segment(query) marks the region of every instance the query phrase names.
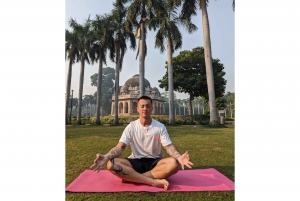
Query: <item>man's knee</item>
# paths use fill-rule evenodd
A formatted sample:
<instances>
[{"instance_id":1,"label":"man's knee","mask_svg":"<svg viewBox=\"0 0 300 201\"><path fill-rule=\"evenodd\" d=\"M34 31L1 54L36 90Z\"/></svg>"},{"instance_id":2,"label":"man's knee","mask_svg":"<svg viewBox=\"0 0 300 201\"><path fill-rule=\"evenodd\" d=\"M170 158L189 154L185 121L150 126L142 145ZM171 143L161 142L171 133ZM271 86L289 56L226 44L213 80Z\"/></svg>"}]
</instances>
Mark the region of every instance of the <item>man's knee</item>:
<instances>
[{"instance_id":1,"label":"man's knee","mask_svg":"<svg viewBox=\"0 0 300 201\"><path fill-rule=\"evenodd\" d=\"M177 172L180 170L181 166L179 162L177 161L178 160L172 157L171 160L171 165L173 170Z\"/></svg>"},{"instance_id":2,"label":"man's knee","mask_svg":"<svg viewBox=\"0 0 300 201\"><path fill-rule=\"evenodd\" d=\"M166 169L169 173L173 174L177 173L180 169L181 165L179 163L175 158L171 157L167 159L166 164Z\"/></svg>"}]
</instances>

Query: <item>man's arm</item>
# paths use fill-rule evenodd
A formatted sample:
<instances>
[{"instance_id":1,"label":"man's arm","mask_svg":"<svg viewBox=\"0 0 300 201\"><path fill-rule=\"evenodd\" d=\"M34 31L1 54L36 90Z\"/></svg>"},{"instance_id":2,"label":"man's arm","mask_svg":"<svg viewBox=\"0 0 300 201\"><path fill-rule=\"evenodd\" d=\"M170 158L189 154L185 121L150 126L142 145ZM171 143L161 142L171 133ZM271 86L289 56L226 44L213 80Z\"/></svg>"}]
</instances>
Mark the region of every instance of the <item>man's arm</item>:
<instances>
[{"instance_id":1,"label":"man's arm","mask_svg":"<svg viewBox=\"0 0 300 201\"><path fill-rule=\"evenodd\" d=\"M109 160L115 158L119 156L123 153L126 148L127 145L125 143L121 142L119 142L116 147L113 148L106 154L103 156L105 157Z\"/></svg>"},{"instance_id":2,"label":"man's arm","mask_svg":"<svg viewBox=\"0 0 300 201\"><path fill-rule=\"evenodd\" d=\"M188 168L192 168L193 164L194 165L190 160L190 159L189 155L187 151L183 154L181 155L175 146L176 145L170 144L164 147L169 155L172 157L174 157L181 165L183 170L184 170L184 166L187 166Z\"/></svg>"},{"instance_id":3,"label":"man's arm","mask_svg":"<svg viewBox=\"0 0 300 201\"><path fill-rule=\"evenodd\" d=\"M166 151L170 156L176 158L174 159L178 159L181 155L178 150L175 146L176 145L170 144L164 147Z\"/></svg>"},{"instance_id":4,"label":"man's arm","mask_svg":"<svg viewBox=\"0 0 300 201\"><path fill-rule=\"evenodd\" d=\"M112 148L107 154L103 155L99 153L96 154L96 159L94 160L94 164L90 167L95 169L94 170L95 172L97 169L98 173L100 170L107 161L117 157L121 155L124 151L127 145L125 143L119 142L116 147Z\"/></svg>"}]
</instances>

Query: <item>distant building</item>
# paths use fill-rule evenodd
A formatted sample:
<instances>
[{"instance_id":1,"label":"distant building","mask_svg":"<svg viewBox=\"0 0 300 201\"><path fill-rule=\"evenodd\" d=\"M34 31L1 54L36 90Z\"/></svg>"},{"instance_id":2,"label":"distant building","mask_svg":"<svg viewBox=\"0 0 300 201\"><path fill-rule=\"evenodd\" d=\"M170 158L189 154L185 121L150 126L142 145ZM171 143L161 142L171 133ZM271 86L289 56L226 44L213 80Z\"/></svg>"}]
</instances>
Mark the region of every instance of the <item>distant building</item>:
<instances>
[{"instance_id":1,"label":"distant building","mask_svg":"<svg viewBox=\"0 0 300 201\"><path fill-rule=\"evenodd\" d=\"M139 75L137 74L131 78L126 81L125 84L121 87L119 96L118 97L119 102L118 111L119 115L121 116L138 115L137 108L137 101L140 96L139 81ZM160 115L165 114L164 100L161 96L161 95L159 91L156 87L152 87L147 79L144 79L145 95L146 95L152 98L152 103L153 109L152 114ZM111 102L111 115L115 116L114 115L115 95L116 94L113 94Z\"/></svg>"}]
</instances>

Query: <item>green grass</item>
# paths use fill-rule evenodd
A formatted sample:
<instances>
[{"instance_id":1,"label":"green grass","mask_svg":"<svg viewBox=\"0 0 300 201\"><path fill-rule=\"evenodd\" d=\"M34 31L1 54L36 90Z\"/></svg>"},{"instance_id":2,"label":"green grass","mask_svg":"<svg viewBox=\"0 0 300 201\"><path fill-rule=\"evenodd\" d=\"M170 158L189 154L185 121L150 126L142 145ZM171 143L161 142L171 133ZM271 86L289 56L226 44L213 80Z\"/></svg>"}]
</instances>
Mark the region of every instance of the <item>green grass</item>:
<instances>
[{"instance_id":1,"label":"green grass","mask_svg":"<svg viewBox=\"0 0 300 201\"><path fill-rule=\"evenodd\" d=\"M184 126L166 126L172 141L182 154L186 150L190 153L191 160L194 164L193 169L206 168L215 168L234 182L234 127L214 128L204 127L200 125L186 125ZM117 144L120 137L126 125L118 126L97 126L91 125L81 126L74 125L70 126L66 126L66 176L65 185L66 187L74 180L85 170L89 168L92 164L96 153L106 153ZM160 193L152 193L142 192L134 193L130 192L118 193L66 193L66 200L70 201L77 200L107 200L111 201L118 200L139 200L144 201L149 200L161 200L184 201L188 200L192 201L203 200L207 201L226 200L234 200L234 191L223 192L182 192ZM126 157L130 155L130 149L127 148L121 157Z\"/></svg>"}]
</instances>

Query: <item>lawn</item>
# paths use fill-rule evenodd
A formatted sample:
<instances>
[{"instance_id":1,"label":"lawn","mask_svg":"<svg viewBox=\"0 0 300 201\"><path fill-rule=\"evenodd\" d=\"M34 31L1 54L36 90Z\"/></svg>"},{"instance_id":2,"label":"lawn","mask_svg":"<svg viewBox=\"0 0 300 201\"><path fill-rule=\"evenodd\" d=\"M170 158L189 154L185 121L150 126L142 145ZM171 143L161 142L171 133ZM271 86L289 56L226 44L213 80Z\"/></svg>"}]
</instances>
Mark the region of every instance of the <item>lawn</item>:
<instances>
[{"instance_id":1,"label":"lawn","mask_svg":"<svg viewBox=\"0 0 300 201\"><path fill-rule=\"evenodd\" d=\"M229 178L234 182L234 127L229 126L225 128L210 128L199 125L185 125L181 126L166 126L172 141L182 154L186 150L190 153L191 160L194 164L193 169L208 168L214 168ZM93 163L96 153L106 153L117 144L120 137L126 125L118 126L108 126L84 125L80 126L76 125L66 126L66 172L65 185L66 187L85 170L89 168ZM192 192L152 193L144 192L134 193L130 192L122 193L66 193L66 200L70 201L77 200L107 200L111 201L118 200L139 200L144 201L149 200L161 200L184 201L189 200L193 201L198 200L212 201L219 200L234 200L234 191L229 191L225 192ZM130 149L127 148L121 157L126 157L130 155ZM164 156L168 156L166 152Z\"/></svg>"}]
</instances>

